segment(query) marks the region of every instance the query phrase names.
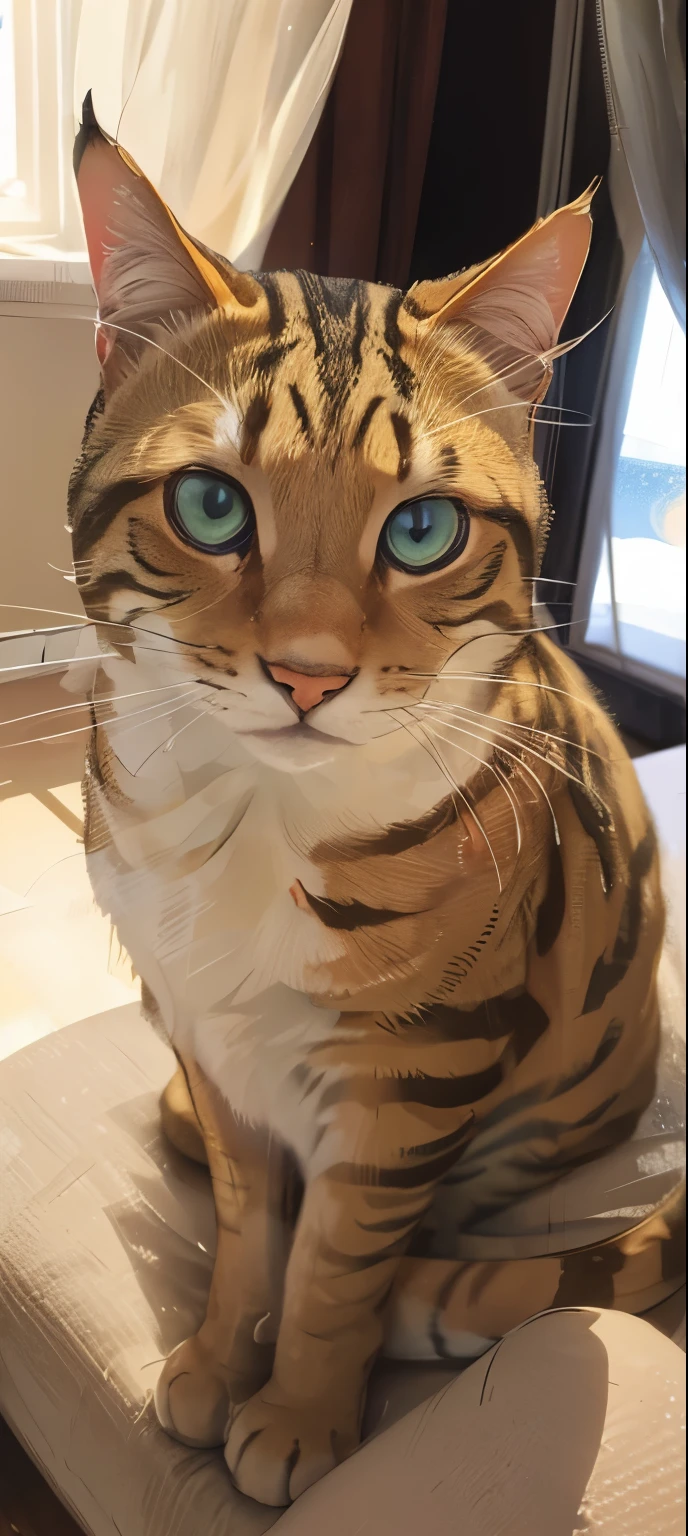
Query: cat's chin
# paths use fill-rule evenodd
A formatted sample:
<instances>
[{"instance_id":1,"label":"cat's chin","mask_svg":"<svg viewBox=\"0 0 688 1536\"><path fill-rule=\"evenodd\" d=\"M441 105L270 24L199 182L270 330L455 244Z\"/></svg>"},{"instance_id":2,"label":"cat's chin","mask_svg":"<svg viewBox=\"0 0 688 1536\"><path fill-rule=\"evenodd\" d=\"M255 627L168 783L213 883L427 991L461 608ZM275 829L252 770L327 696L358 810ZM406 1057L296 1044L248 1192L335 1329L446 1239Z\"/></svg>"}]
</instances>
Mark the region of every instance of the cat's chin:
<instances>
[{"instance_id":1,"label":"cat's chin","mask_svg":"<svg viewBox=\"0 0 688 1536\"><path fill-rule=\"evenodd\" d=\"M325 735L304 724L295 725L276 729L241 733L244 745L255 759L269 767L287 773L301 773L331 764L344 748L351 747L351 743L341 738Z\"/></svg>"}]
</instances>

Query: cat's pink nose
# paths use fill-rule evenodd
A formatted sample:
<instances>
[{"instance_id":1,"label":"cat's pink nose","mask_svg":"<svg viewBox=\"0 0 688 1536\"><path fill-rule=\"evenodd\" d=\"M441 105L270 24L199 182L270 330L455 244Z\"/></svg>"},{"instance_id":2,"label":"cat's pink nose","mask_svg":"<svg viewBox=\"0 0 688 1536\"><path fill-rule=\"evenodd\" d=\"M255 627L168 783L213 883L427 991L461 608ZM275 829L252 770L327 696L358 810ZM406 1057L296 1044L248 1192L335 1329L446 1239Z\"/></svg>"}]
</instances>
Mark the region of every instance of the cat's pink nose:
<instances>
[{"instance_id":1,"label":"cat's pink nose","mask_svg":"<svg viewBox=\"0 0 688 1536\"><path fill-rule=\"evenodd\" d=\"M293 670L282 665L266 663L268 672L275 682L289 688L294 702L304 714L322 702L327 694L340 690L351 680L349 675L314 675Z\"/></svg>"}]
</instances>

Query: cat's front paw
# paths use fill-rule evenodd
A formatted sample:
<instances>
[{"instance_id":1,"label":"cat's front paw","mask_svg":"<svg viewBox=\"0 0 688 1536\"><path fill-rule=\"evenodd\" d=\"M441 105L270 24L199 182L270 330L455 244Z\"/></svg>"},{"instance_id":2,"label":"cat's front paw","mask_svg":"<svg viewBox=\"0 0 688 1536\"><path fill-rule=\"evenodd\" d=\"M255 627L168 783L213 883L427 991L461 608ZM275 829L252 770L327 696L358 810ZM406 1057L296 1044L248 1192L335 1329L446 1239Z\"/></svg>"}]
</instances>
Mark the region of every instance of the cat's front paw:
<instances>
[{"instance_id":1,"label":"cat's front paw","mask_svg":"<svg viewBox=\"0 0 688 1536\"><path fill-rule=\"evenodd\" d=\"M196 1447L218 1446L224 1443L230 1408L230 1399L228 1374L197 1334L179 1345L165 1363L157 1384L154 1397L155 1408L160 1425L170 1435L188 1445Z\"/></svg>"},{"instance_id":2,"label":"cat's front paw","mask_svg":"<svg viewBox=\"0 0 688 1536\"><path fill-rule=\"evenodd\" d=\"M158 1420L167 1433L187 1444L196 1447L224 1445L231 1405L244 1404L270 1376L274 1345L255 1341L255 1319L249 1315L238 1320L230 1349L224 1352L213 1346L212 1335L205 1324L198 1334L184 1341L166 1361L157 1384L154 1400Z\"/></svg>"},{"instance_id":3,"label":"cat's front paw","mask_svg":"<svg viewBox=\"0 0 688 1536\"><path fill-rule=\"evenodd\" d=\"M270 1381L261 1391L233 1413L225 1451L225 1458L234 1482L240 1491L262 1503L275 1506L287 1505L344 1459L357 1446L359 1437L354 1414L347 1428L342 1426L342 1411L335 1398L306 1407L282 1401Z\"/></svg>"}]
</instances>

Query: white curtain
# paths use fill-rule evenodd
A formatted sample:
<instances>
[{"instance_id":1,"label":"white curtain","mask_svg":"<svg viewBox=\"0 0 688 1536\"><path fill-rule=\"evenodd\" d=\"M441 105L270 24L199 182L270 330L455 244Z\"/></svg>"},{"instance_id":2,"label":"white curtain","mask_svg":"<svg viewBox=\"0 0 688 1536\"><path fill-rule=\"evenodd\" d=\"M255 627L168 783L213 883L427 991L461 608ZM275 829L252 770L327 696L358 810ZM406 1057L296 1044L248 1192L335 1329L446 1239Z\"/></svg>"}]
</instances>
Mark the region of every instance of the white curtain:
<instances>
[{"instance_id":1,"label":"white curtain","mask_svg":"<svg viewBox=\"0 0 688 1536\"><path fill-rule=\"evenodd\" d=\"M598 16L613 135L626 160L659 279L684 331L686 319L685 204L685 0L598 0Z\"/></svg>"},{"instance_id":2,"label":"white curtain","mask_svg":"<svg viewBox=\"0 0 688 1536\"><path fill-rule=\"evenodd\" d=\"M71 151L84 97L90 89L99 121L132 155L189 231L243 267L259 267L275 219L315 130L337 66L353 0L31 0L14 9L14 64L14 123L26 213L0 209L0 253L22 260L84 261L85 245L71 168Z\"/></svg>"},{"instance_id":3,"label":"white curtain","mask_svg":"<svg viewBox=\"0 0 688 1536\"><path fill-rule=\"evenodd\" d=\"M259 266L273 224L318 123L339 58L352 0L82 0L75 65L75 115L90 88L98 121L109 134L118 137L190 232L243 267Z\"/></svg>"}]
</instances>

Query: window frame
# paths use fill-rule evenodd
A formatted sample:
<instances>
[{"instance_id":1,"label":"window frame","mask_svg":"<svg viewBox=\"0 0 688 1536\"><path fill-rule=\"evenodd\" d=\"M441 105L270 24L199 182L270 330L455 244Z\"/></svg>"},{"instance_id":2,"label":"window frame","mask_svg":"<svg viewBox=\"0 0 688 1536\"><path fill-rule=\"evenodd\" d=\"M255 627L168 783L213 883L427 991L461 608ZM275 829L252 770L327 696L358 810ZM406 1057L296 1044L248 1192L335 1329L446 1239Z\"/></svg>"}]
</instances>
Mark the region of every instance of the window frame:
<instances>
[{"instance_id":1,"label":"window frame","mask_svg":"<svg viewBox=\"0 0 688 1536\"><path fill-rule=\"evenodd\" d=\"M626 413L620 393L632 388L631 348L639 347L645 310L636 266L646 234L621 146L611 134L597 32L595 0L557 0L557 22L564 40L563 48L553 49L549 96L556 101L566 91L566 112L547 112L553 135L543 149L540 216L580 192L598 174L604 178L593 202L593 234L590 255L565 325L562 339L572 339L598 327L579 347L558 361L546 403L563 407L563 422L574 420L576 411L590 424L585 431L548 421L535 426L535 453L555 515L544 556L538 596L552 614L552 638L569 651L605 699L621 728L655 748L685 742L685 680L584 641L603 539L611 518L613 481ZM603 509L603 518L595 518L595 508Z\"/></svg>"}]
</instances>

